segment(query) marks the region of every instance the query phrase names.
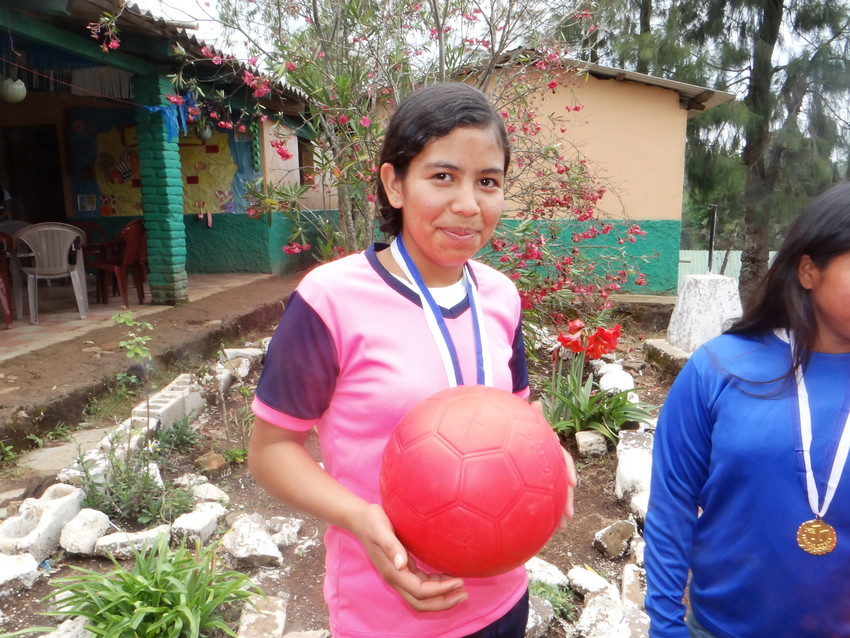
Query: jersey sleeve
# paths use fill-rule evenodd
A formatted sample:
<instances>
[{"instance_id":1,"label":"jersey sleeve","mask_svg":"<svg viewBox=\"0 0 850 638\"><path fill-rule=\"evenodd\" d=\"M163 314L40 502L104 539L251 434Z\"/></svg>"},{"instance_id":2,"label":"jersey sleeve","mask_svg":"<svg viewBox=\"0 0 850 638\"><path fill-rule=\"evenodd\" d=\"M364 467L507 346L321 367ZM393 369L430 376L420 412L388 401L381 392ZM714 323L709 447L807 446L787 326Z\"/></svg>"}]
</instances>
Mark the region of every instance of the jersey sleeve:
<instances>
[{"instance_id":1,"label":"jersey sleeve","mask_svg":"<svg viewBox=\"0 0 850 638\"><path fill-rule=\"evenodd\" d=\"M257 416L275 425L297 430L308 430L326 411L335 390L339 367L337 350L330 331L320 316L297 290L292 296L283 313L281 320L270 341L257 387L252 409Z\"/></svg>"},{"instance_id":2,"label":"jersey sleeve","mask_svg":"<svg viewBox=\"0 0 850 638\"><path fill-rule=\"evenodd\" d=\"M670 390L660 413L654 439L650 496L644 532L646 547L645 563L647 584L646 609L651 621L649 634L653 638L687 638L689 634L684 619L686 611L683 598L687 582L701 491L708 475L712 425L700 373L692 358L677 377Z\"/></svg>"},{"instance_id":3,"label":"jersey sleeve","mask_svg":"<svg viewBox=\"0 0 850 638\"><path fill-rule=\"evenodd\" d=\"M512 391L521 398L526 399L530 396L529 380L526 354L525 350L521 315L515 330L513 342L513 354L509 363L512 375L513 385Z\"/></svg>"}]
</instances>

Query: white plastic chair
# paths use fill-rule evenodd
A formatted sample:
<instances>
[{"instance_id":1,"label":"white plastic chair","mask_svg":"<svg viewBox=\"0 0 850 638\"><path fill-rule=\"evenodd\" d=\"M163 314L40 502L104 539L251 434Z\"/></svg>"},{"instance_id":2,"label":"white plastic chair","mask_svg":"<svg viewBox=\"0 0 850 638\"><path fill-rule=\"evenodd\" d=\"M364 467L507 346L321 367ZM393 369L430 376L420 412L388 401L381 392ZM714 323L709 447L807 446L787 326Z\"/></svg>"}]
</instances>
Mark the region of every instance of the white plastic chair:
<instances>
[{"instance_id":1,"label":"white plastic chair","mask_svg":"<svg viewBox=\"0 0 850 638\"><path fill-rule=\"evenodd\" d=\"M37 291L39 279L57 279L70 277L81 319L87 318L88 302L83 253L83 247L86 242L85 232L68 224L47 222L31 225L18 231L14 236L15 250L16 254L13 260L13 275L17 275L14 286L15 292L15 305L18 319L22 319L22 289L20 278L26 274L31 323L38 323Z\"/></svg>"}]
</instances>

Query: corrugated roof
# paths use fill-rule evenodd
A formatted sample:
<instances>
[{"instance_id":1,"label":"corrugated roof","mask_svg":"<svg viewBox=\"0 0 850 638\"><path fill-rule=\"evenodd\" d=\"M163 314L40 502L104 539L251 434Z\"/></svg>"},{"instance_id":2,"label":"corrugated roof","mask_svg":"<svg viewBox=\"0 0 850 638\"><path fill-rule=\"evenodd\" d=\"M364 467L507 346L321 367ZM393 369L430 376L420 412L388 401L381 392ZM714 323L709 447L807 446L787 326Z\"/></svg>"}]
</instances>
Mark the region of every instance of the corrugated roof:
<instances>
[{"instance_id":1,"label":"corrugated roof","mask_svg":"<svg viewBox=\"0 0 850 638\"><path fill-rule=\"evenodd\" d=\"M571 59L566 61L571 66L580 71L584 71L597 78L612 79L618 81L630 81L672 90L679 94L681 106L689 111L688 117L692 117L717 106L735 100L734 94L636 72L629 71L578 60Z\"/></svg>"},{"instance_id":2,"label":"corrugated roof","mask_svg":"<svg viewBox=\"0 0 850 638\"><path fill-rule=\"evenodd\" d=\"M198 61L192 66L192 71L201 75L207 71L211 77L219 68L201 51L206 48L227 60L228 54L201 40L187 28L187 23L170 21L155 15L133 3L126 3L122 0L29 0L24 6L14 0L0 0L1 4L32 18L86 36L86 25L98 21L105 12L114 15L120 14L116 23L122 40L122 46L119 50L149 63L168 68L172 71L179 67L179 60L172 55L173 45L179 44L190 59ZM276 92L270 94L271 99L264 99L262 103L270 109L295 114L308 99L304 92L297 88L278 82ZM131 45L124 46L123 42L130 40L129 35L158 40L157 46ZM230 59L236 78L241 78L243 69L258 74L260 70L234 59ZM292 103L297 103L299 108L294 108Z\"/></svg>"}]
</instances>

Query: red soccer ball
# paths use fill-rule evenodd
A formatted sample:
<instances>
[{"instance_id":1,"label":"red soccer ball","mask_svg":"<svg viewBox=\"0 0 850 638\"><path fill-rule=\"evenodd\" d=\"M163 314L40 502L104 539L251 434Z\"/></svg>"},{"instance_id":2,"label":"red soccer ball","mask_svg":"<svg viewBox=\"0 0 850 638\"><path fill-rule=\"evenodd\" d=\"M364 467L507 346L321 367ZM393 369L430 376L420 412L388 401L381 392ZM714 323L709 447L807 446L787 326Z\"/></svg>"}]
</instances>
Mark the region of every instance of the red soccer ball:
<instances>
[{"instance_id":1,"label":"red soccer ball","mask_svg":"<svg viewBox=\"0 0 850 638\"><path fill-rule=\"evenodd\" d=\"M557 527L563 513L567 491L567 471L560 442L544 418L530 404L504 390L478 385L455 387L439 392L418 404L402 418L385 448L380 474L380 488L384 508L400 541L418 558L432 568L452 576L483 577L503 573L526 562L543 547Z\"/></svg>"}]
</instances>

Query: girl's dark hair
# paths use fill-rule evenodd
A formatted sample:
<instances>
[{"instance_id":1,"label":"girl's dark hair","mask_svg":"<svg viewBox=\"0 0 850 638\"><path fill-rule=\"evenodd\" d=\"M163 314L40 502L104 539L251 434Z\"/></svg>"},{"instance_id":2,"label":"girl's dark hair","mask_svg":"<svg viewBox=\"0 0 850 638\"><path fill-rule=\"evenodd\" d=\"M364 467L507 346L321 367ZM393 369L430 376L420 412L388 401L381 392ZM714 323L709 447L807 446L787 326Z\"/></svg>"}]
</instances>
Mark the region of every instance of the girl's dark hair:
<instances>
[{"instance_id":1,"label":"girl's dark hair","mask_svg":"<svg viewBox=\"0 0 850 638\"><path fill-rule=\"evenodd\" d=\"M393 115L386 131L379 159L378 166L388 163L393 166L397 177L403 179L411 162L427 144L449 134L457 127L493 128L504 152L504 169L506 173L510 160L510 145L502 119L484 94L479 90L467 84L449 82L433 84L416 91L402 101ZM377 190L377 198L381 223L380 230L390 236L400 235L402 228L402 211L390 204L379 175Z\"/></svg>"},{"instance_id":2,"label":"girl's dark hair","mask_svg":"<svg viewBox=\"0 0 850 638\"><path fill-rule=\"evenodd\" d=\"M754 335L782 328L794 334L794 349L790 373L799 368L805 368L816 338L817 326L810 291L800 285L797 274L801 258L807 254L819 269L825 268L833 258L850 251L850 182L843 182L833 186L811 200L791 226L768 272L759 298L727 332L733 334Z\"/></svg>"}]
</instances>

